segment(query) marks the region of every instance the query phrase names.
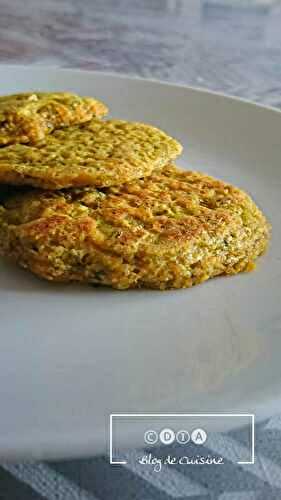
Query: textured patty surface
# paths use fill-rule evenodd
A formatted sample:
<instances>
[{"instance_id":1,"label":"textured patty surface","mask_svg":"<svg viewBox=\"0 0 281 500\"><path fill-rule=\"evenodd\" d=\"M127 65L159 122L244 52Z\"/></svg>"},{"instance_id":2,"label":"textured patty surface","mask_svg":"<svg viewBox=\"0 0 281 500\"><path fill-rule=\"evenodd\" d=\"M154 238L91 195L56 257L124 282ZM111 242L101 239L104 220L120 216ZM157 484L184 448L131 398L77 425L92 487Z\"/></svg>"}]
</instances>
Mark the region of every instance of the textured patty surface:
<instances>
[{"instance_id":1,"label":"textured patty surface","mask_svg":"<svg viewBox=\"0 0 281 500\"><path fill-rule=\"evenodd\" d=\"M181 145L162 131L149 125L119 120L113 120L103 121L96 118L83 125L70 127L55 131L41 144L36 146L28 146L19 144L0 149L0 183L23 184L50 189L59 189L69 187L93 186L102 187L116 185L148 175L156 168L162 166L181 153L182 149Z\"/></svg>"},{"instance_id":2,"label":"textured patty surface","mask_svg":"<svg viewBox=\"0 0 281 500\"><path fill-rule=\"evenodd\" d=\"M24 267L44 278L57 281L76 281L107 285L120 289L143 287L160 289L189 287L220 274L232 274L252 269L255 259L266 250L270 230L266 219L248 195L234 187L200 173L181 170L172 165L167 165L162 170L156 171L149 177L120 186L101 190L88 188L68 190L63 192L35 191L12 197L5 201L0 214L0 246L2 254L10 257Z\"/></svg>"},{"instance_id":3,"label":"textured patty surface","mask_svg":"<svg viewBox=\"0 0 281 500\"><path fill-rule=\"evenodd\" d=\"M35 143L44 139L46 135L50 133L55 129L76 124L85 122L96 116L97 117L103 117L108 111L107 107L101 102L95 99L88 97L81 97L75 94L69 93L40 93L24 93L0 97L0 146L17 143Z\"/></svg>"}]
</instances>

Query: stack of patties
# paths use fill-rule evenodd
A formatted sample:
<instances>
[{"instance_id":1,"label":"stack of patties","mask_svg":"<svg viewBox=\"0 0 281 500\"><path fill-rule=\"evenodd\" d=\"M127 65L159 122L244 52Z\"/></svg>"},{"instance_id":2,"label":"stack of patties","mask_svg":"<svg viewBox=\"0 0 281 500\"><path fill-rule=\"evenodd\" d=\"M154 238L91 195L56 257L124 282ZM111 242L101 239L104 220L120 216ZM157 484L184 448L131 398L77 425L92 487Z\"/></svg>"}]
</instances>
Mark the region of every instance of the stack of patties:
<instances>
[{"instance_id":1,"label":"stack of patties","mask_svg":"<svg viewBox=\"0 0 281 500\"><path fill-rule=\"evenodd\" d=\"M252 269L256 258L266 250L270 229L266 219L250 197L239 189L203 174L180 169L171 163L182 151L181 145L162 131L149 125L118 120L102 120L108 109L97 100L64 93L53 94L33 93L0 98L0 183L10 186L3 189L0 211L0 253L41 277L55 281L76 281L109 286L120 289L144 287L160 289L189 287L221 274L234 274ZM24 185L25 189L13 189L11 185Z\"/></svg>"}]
</instances>

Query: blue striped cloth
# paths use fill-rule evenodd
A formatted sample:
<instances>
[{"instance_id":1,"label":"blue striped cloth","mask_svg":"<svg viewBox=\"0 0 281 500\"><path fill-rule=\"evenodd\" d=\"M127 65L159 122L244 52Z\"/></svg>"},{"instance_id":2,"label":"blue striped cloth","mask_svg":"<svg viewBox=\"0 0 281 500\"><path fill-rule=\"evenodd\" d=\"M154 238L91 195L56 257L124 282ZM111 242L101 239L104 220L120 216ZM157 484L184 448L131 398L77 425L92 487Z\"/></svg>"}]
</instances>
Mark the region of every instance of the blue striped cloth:
<instances>
[{"instance_id":1,"label":"blue striped cloth","mask_svg":"<svg viewBox=\"0 0 281 500\"><path fill-rule=\"evenodd\" d=\"M110 465L108 456L100 456L91 459L63 462L41 463L2 464L0 471L0 500L40 500L44 498L50 500L173 500L177 499L216 500L281 500L281 416L276 416L256 426L256 456L254 465L237 465L237 460L247 446L249 429L245 428L224 434L214 434L211 443L207 439L208 449L204 451L221 455L224 459L224 465L206 465L185 467L175 466L165 466L159 473L154 471L148 466L141 466L135 459L136 451L127 453L129 460L126 466ZM188 451L195 456L199 452L194 444ZM154 456L161 455L161 450L156 448L152 450ZM177 447L171 446L170 451L174 456L177 452Z\"/></svg>"}]
</instances>

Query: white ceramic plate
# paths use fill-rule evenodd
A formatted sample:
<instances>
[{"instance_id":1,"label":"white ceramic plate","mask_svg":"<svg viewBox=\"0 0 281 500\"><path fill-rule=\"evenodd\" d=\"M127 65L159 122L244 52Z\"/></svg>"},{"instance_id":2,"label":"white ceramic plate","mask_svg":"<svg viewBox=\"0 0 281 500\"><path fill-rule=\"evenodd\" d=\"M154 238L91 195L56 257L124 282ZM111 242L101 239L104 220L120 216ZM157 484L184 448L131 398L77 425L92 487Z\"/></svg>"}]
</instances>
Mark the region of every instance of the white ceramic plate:
<instances>
[{"instance_id":1,"label":"white ceramic plate","mask_svg":"<svg viewBox=\"0 0 281 500\"><path fill-rule=\"evenodd\" d=\"M68 90L102 99L108 104L114 117L149 122L166 130L181 141L185 147L184 154L178 161L179 166L204 171L248 190L273 223L273 238L270 252L259 260L257 272L229 278L218 278L189 290L169 291L116 291L71 285L67 286L46 283L1 260L0 265L0 324L1 334L0 369L0 458L38 458L88 455L106 451L110 412L216 412L237 411L255 412L258 418L281 411L281 333L280 329L281 229L280 219L281 179L281 114L274 110L212 93L189 88L96 73L38 67L17 67L1 66L0 77L2 94L30 90ZM133 428L124 438L124 444L134 446L137 441Z\"/></svg>"}]
</instances>

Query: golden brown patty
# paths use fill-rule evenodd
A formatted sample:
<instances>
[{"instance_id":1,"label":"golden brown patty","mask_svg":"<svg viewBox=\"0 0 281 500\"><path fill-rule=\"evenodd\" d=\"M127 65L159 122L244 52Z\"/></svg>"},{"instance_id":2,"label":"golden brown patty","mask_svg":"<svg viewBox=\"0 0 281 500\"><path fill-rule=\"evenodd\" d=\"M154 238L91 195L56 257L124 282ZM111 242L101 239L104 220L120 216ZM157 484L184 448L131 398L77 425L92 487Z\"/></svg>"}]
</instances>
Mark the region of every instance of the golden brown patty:
<instances>
[{"instance_id":1,"label":"golden brown patty","mask_svg":"<svg viewBox=\"0 0 281 500\"><path fill-rule=\"evenodd\" d=\"M91 188L67 190L62 192L34 191L12 197L4 203L0 217L0 251L37 275L53 281L76 281L107 285L120 289L146 287L159 289L189 287L220 274L232 274L252 269L254 260L265 251L269 237L269 226L264 216L247 194L232 186L200 173L181 170L169 164L160 171L156 171L149 177L120 186L101 190Z\"/></svg>"},{"instance_id":2,"label":"golden brown patty","mask_svg":"<svg viewBox=\"0 0 281 500\"><path fill-rule=\"evenodd\" d=\"M54 131L42 144L35 147L18 144L0 149L0 183L27 184L32 186L53 189L81 186L96 186L101 187L121 184L130 180L148 175L156 168L162 166L179 155L182 149L181 145L176 141L157 128L145 124L114 120L102 121L98 119L94 119L83 125L70 127Z\"/></svg>"},{"instance_id":3,"label":"golden brown patty","mask_svg":"<svg viewBox=\"0 0 281 500\"><path fill-rule=\"evenodd\" d=\"M101 117L108 113L108 108L101 102L95 99L88 97L81 97L75 94L69 93L47 93L37 92L35 93L24 93L0 97L0 146L17 143L35 143L44 139L46 135L50 133L55 129L85 122L96 116Z\"/></svg>"}]
</instances>

